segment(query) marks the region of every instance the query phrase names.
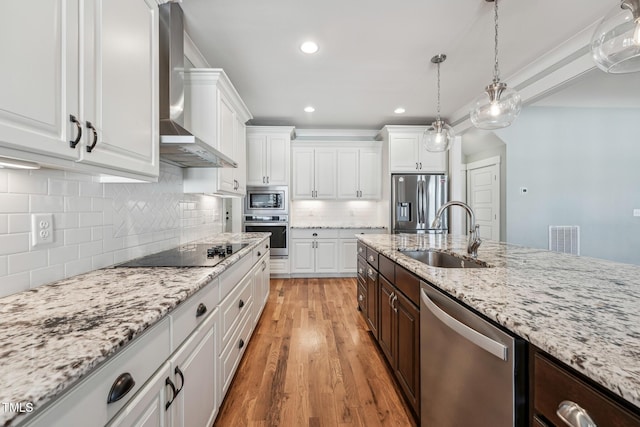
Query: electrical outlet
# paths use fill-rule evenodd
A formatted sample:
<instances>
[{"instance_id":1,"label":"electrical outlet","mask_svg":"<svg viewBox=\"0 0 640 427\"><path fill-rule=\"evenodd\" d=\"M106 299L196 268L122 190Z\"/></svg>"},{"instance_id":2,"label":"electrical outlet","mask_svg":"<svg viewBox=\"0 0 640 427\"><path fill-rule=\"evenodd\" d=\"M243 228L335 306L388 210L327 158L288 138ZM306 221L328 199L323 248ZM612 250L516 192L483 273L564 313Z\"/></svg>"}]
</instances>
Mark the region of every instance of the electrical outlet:
<instances>
[{"instance_id":1,"label":"electrical outlet","mask_svg":"<svg viewBox=\"0 0 640 427\"><path fill-rule=\"evenodd\" d=\"M31 223L32 247L48 244L53 242L53 214L31 214Z\"/></svg>"},{"instance_id":2,"label":"electrical outlet","mask_svg":"<svg viewBox=\"0 0 640 427\"><path fill-rule=\"evenodd\" d=\"M524 195L528 193L528 188L526 187L520 187L519 190L520 194Z\"/></svg>"}]
</instances>

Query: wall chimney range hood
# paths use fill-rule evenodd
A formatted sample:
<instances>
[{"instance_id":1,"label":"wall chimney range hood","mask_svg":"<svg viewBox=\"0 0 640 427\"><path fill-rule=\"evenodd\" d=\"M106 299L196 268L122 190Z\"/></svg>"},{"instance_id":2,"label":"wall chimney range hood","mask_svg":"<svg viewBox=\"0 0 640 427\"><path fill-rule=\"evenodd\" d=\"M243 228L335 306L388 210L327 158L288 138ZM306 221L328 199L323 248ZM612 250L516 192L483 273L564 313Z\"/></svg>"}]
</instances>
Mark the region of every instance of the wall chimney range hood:
<instances>
[{"instance_id":1,"label":"wall chimney range hood","mask_svg":"<svg viewBox=\"0 0 640 427\"><path fill-rule=\"evenodd\" d=\"M200 139L184 128L184 41L183 12L179 4L171 2L160 5L159 72L160 88L159 92L160 104L160 157L164 160L182 167L228 167L235 168L239 165L232 159Z\"/></svg>"}]
</instances>

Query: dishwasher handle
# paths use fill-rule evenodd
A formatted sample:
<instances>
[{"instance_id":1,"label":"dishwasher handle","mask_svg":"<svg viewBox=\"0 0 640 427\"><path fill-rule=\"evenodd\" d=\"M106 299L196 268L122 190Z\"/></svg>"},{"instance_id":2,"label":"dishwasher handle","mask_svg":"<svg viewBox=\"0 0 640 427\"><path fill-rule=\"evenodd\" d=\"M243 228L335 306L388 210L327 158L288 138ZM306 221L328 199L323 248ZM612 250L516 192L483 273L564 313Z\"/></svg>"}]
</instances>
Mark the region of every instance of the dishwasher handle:
<instances>
[{"instance_id":1,"label":"dishwasher handle","mask_svg":"<svg viewBox=\"0 0 640 427\"><path fill-rule=\"evenodd\" d=\"M429 298L424 289L421 289L421 297L422 301L429 311L443 323L451 329L469 341L498 358L504 361L508 361L508 347L474 330L451 316L441 309Z\"/></svg>"}]
</instances>

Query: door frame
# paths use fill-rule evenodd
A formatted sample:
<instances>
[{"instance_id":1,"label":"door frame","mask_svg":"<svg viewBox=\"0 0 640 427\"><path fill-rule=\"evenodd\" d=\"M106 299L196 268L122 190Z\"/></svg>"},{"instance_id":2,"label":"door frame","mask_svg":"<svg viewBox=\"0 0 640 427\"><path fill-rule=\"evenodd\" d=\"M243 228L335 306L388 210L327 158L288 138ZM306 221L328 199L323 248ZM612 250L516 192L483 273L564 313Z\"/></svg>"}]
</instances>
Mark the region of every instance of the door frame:
<instances>
[{"instance_id":1,"label":"door frame","mask_svg":"<svg viewBox=\"0 0 640 427\"><path fill-rule=\"evenodd\" d=\"M494 167L495 179L497 187L497 194L492 195L497 198L497 207L495 217L493 221L495 225L498 235L498 242L502 237L500 227L502 214L501 209L501 177L500 173L501 165L501 156L494 156L488 158L472 162L466 164L466 197L467 201L471 207L471 198L470 194L471 188L471 171L477 169L488 167Z\"/></svg>"}]
</instances>

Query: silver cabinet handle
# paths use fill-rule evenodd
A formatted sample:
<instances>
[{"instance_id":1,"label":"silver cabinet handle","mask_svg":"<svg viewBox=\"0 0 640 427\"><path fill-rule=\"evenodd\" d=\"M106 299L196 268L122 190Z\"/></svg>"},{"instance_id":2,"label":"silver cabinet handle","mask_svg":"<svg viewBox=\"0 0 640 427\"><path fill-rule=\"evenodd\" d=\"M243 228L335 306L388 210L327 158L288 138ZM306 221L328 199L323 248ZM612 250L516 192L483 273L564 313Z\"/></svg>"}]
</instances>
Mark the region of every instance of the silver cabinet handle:
<instances>
[{"instance_id":1,"label":"silver cabinet handle","mask_svg":"<svg viewBox=\"0 0 640 427\"><path fill-rule=\"evenodd\" d=\"M393 297L391 306L395 313L397 313L397 305L394 303L396 303L398 298L397 295L394 294L394 299Z\"/></svg>"},{"instance_id":2,"label":"silver cabinet handle","mask_svg":"<svg viewBox=\"0 0 640 427\"><path fill-rule=\"evenodd\" d=\"M358 253L362 253L363 252L363 248L362 247L358 247Z\"/></svg>"},{"instance_id":3,"label":"silver cabinet handle","mask_svg":"<svg viewBox=\"0 0 640 427\"><path fill-rule=\"evenodd\" d=\"M451 329L477 346L483 349L501 360L506 361L508 357L507 351L508 347L483 335L452 317L441 309L429 298L424 289L421 289L421 300L430 312L443 323Z\"/></svg>"},{"instance_id":4,"label":"silver cabinet handle","mask_svg":"<svg viewBox=\"0 0 640 427\"><path fill-rule=\"evenodd\" d=\"M596 423L592 419L584 409L574 402L566 400L560 403L556 412L558 416L567 426L574 427L597 427Z\"/></svg>"},{"instance_id":5,"label":"silver cabinet handle","mask_svg":"<svg viewBox=\"0 0 640 427\"><path fill-rule=\"evenodd\" d=\"M392 292L389 294L388 301L389 306L393 307L392 303L392 299L394 296L394 292Z\"/></svg>"},{"instance_id":6,"label":"silver cabinet handle","mask_svg":"<svg viewBox=\"0 0 640 427\"><path fill-rule=\"evenodd\" d=\"M363 274L364 272L362 268L359 268L358 271L359 274Z\"/></svg>"},{"instance_id":7,"label":"silver cabinet handle","mask_svg":"<svg viewBox=\"0 0 640 427\"><path fill-rule=\"evenodd\" d=\"M371 254L368 258L368 259L370 262L374 262L374 258Z\"/></svg>"}]
</instances>

